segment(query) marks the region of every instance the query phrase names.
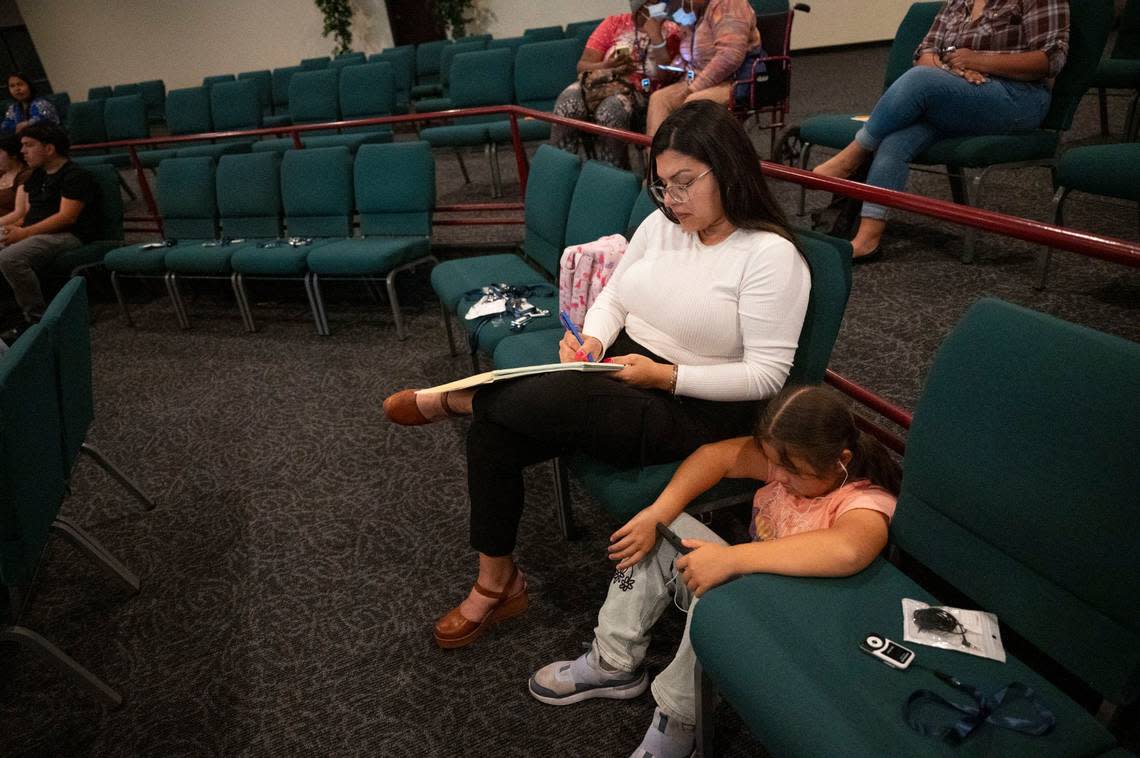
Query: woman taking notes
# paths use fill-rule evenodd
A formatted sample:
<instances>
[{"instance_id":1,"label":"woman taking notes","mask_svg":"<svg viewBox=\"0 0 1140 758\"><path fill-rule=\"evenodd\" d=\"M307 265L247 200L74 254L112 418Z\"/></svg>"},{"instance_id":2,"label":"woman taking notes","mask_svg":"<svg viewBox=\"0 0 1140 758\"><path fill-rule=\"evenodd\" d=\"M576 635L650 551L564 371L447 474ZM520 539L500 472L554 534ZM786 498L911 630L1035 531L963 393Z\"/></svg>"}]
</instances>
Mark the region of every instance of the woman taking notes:
<instances>
[{"instance_id":1,"label":"woman taking notes","mask_svg":"<svg viewBox=\"0 0 1140 758\"><path fill-rule=\"evenodd\" d=\"M625 366L619 371L601 374L570 372L539 375L467 391L429 394L407 390L387 398L383 407L390 420L413 426L456 415L473 415L467 441L471 544L479 553L479 577L464 601L436 622L434 639L444 648L462 647L477 638L488 626L522 612L527 606L526 582L512 558L523 501L523 467L576 450L616 465L644 465L680 460L704 444L748 433L760 402L778 393L788 376L808 302L811 275L761 177L757 155L742 128L722 106L702 100L684 106L666 120L651 143L649 187L660 208L640 226L609 283L585 317L582 345L567 331L559 348L562 362L584 360L587 352Z\"/></svg>"}]
</instances>

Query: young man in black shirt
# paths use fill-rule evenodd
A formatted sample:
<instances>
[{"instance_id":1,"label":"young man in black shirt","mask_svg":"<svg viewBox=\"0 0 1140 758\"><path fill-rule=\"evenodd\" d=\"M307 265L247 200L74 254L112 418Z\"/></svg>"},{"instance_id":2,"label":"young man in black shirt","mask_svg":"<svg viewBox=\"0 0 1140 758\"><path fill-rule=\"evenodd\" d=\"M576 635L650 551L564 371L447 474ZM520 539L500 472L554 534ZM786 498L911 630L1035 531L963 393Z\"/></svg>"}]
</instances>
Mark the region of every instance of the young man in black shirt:
<instances>
[{"instance_id":1,"label":"young man in black shirt","mask_svg":"<svg viewBox=\"0 0 1140 758\"><path fill-rule=\"evenodd\" d=\"M94 176L68 159L70 142L66 132L54 125L34 124L21 131L22 152L33 173L18 190L14 210L0 219L0 268L11 287L27 321L32 324L42 318L45 302L35 269L47 266L61 253L91 240L97 232L98 188Z\"/></svg>"}]
</instances>

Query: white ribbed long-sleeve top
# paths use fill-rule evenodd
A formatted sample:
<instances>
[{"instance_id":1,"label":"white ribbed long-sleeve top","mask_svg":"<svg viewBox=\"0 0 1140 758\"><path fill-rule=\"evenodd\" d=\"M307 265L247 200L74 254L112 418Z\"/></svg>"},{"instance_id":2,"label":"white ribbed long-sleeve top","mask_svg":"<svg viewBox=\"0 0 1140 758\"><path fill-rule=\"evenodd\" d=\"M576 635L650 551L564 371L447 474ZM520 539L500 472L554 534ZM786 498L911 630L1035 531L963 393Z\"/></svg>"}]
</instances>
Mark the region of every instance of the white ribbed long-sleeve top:
<instances>
[{"instance_id":1,"label":"white ribbed long-sleeve top","mask_svg":"<svg viewBox=\"0 0 1140 758\"><path fill-rule=\"evenodd\" d=\"M697 234L687 233L656 210L637 229L619 266L584 318L583 333L596 338L608 349L624 327L632 339L678 367L676 395L721 401L757 400L773 396L783 386L791 367L807 307L811 282L809 266L791 243L775 233L738 229L718 244L702 245Z\"/></svg>"}]
</instances>

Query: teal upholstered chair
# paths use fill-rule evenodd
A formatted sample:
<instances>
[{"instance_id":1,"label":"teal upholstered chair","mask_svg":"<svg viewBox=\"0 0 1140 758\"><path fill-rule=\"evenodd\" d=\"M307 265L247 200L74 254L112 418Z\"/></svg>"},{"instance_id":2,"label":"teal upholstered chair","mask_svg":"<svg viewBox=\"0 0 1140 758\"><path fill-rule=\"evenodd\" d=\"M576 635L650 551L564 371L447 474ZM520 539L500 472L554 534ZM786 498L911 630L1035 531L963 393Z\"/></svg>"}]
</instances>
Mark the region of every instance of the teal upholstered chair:
<instances>
[{"instance_id":1,"label":"teal upholstered chair","mask_svg":"<svg viewBox=\"0 0 1140 758\"><path fill-rule=\"evenodd\" d=\"M798 244L812 271L812 287L804 322L787 382L791 384L816 384L822 382L841 323L851 288L851 248L848 242L810 231L798 231ZM565 465L569 468L612 518L624 522L657 498L681 462L634 468L622 468L603 463L578 452L556 466L556 484L560 491L556 500L559 520L567 537L573 533ZM747 496L748 487L735 480L720 484L697 501L697 510L728 498L740 499Z\"/></svg>"},{"instance_id":2,"label":"teal upholstered chair","mask_svg":"<svg viewBox=\"0 0 1140 758\"><path fill-rule=\"evenodd\" d=\"M647 189L643 188L639 194L632 208L626 234L627 238L632 238L632 235L645 219L658 209L653 200L650 196Z\"/></svg>"},{"instance_id":3,"label":"teal upholstered chair","mask_svg":"<svg viewBox=\"0 0 1140 758\"><path fill-rule=\"evenodd\" d=\"M96 99L73 103L69 115L66 126L73 145L78 146L106 141L106 130L104 120L105 99ZM82 155L94 155L96 151L85 151Z\"/></svg>"},{"instance_id":4,"label":"teal upholstered chair","mask_svg":"<svg viewBox=\"0 0 1140 758\"><path fill-rule=\"evenodd\" d=\"M287 233L291 239L300 240L300 244L290 244L288 240L280 240L267 246L246 246L236 251L230 260L248 329L253 329L252 310L244 293L243 282L251 279L302 280L311 307L317 334L328 333L312 290L307 260L312 251L326 244L352 236L353 194L352 155L346 146L285 151L281 160L281 193Z\"/></svg>"},{"instance_id":5,"label":"teal upholstered chair","mask_svg":"<svg viewBox=\"0 0 1140 758\"><path fill-rule=\"evenodd\" d=\"M247 309L231 264L233 254L243 246L260 244L279 239L282 229L279 158L275 152L223 156L218 162L215 176L217 205L221 229L219 239L203 242L179 243L167 251L165 261L170 292L175 300L176 311L183 316L183 329L189 325L187 311L177 283L182 279L230 279L239 309L248 329Z\"/></svg>"},{"instance_id":6,"label":"teal upholstered chair","mask_svg":"<svg viewBox=\"0 0 1140 758\"><path fill-rule=\"evenodd\" d=\"M590 36L605 19L594 19L592 20L574 22L566 25L565 34L566 38L578 38L584 40Z\"/></svg>"},{"instance_id":7,"label":"teal upholstered chair","mask_svg":"<svg viewBox=\"0 0 1140 758\"><path fill-rule=\"evenodd\" d=\"M392 67L396 93L396 103L394 113L404 114L409 111L411 102L410 95L411 90L414 85L415 71L415 54L413 46L405 46L386 50L380 53L369 56L368 61L389 63Z\"/></svg>"},{"instance_id":8,"label":"teal upholstered chair","mask_svg":"<svg viewBox=\"0 0 1140 758\"><path fill-rule=\"evenodd\" d=\"M366 63L366 54L362 52L357 51L337 55L329 63L329 68L337 69L349 66L362 64Z\"/></svg>"},{"instance_id":9,"label":"teal upholstered chair","mask_svg":"<svg viewBox=\"0 0 1140 758\"><path fill-rule=\"evenodd\" d=\"M487 41L486 50L503 49L510 49L513 56L519 47L527 41L521 36L515 36L517 37L498 38Z\"/></svg>"},{"instance_id":10,"label":"teal upholstered chair","mask_svg":"<svg viewBox=\"0 0 1140 758\"><path fill-rule=\"evenodd\" d=\"M1063 205L1070 192L1077 191L1128 201L1140 204L1140 143L1122 143L1116 144L1077 147L1068 150L1062 154L1055 175L1055 191L1053 199L1053 223L1063 226ZM1039 289L1047 286L1052 250L1044 247L1038 254L1039 266Z\"/></svg>"},{"instance_id":11,"label":"teal upholstered chair","mask_svg":"<svg viewBox=\"0 0 1140 758\"><path fill-rule=\"evenodd\" d=\"M288 93L288 103L289 123L296 125L336 121L340 117L337 92L338 70L325 68L294 72L289 78ZM254 151L267 150L284 151L292 148L294 143L291 137L261 139L252 146ZM308 132L301 135L302 140L335 134L332 130L321 130L317 132Z\"/></svg>"},{"instance_id":12,"label":"teal upholstered chair","mask_svg":"<svg viewBox=\"0 0 1140 758\"><path fill-rule=\"evenodd\" d=\"M523 35L527 43L548 41L561 39L565 36L561 26L548 26L525 29Z\"/></svg>"},{"instance_id":13,"label":"teal upholstered chair","mask_svg":"<svg viewBox=\"0 0 1140 758\"><path fill-rule=\"evenodd\" d=\"M631 173L600 162L589 161L583 165L574 190L567 215L564 246L583 244L607 235L624 233L628 226L630 214L640 189L640 180ZM493 320L479 327L476 338L469 338L478 352L494 355L498 343L513 333L506 322ZM559 306L557 294L548 297L538 296L527 298L531 303L550 312L550 316L533 320L527 324L526 331L535 332L543 330L562 331L562 326L557 316ZM557 285L562 249L546 250L531 256L546 281ZM473 332L477 322L464 320L460 311L465 307L461 301L457 315L469 332ZM501 281L511 284L529 284L529 281L517 282L507 279L482 282L479 286ZM528 205L530 195L528 186Z\"/></svg>"},{"instance_id":14,"label":"teal upholstered chair","mask_svg":"<svg viewBox=\"0 0 1140 758\"><path fill-rule=\"evenodd\" d=\"M1038 166L1054 167L1061 134L1070 126L1079 101L1088 87L1107 38L1112 15L1112 0L1090 0L1071 6L1070 49L1066 64L1053 85L1051 105L1041 128L1013 134L958 137L942 140L932 145L914 160L915 165L946 165L956 202L981 205L985 179L994 170ZM923 2L912 5L901 24L891 48L884 85L884 89L910 67L913 54L941 5ZM810 117L798 129L805 148L801 152L801 167L806 167L812 145L818 144L838 149L850 143L861 124L848 115ZM973 260L976 231L968 228L962 258L966 262Z\"/></svg>"},{"instance_id":15,"label":"teal upholstered chair","mask_svg":"<svg viewBox=\"0 0 1140 758\"><path fill-rule=\"evenodd\" d=\"M460 108L510 104L513 99L513 85L512 78L513 60L509 50L497 49L463 53L455 57L449 92L449 107ZM449 147L455 150L465 181L470 180L460 149L464 147L483 145L490 166L493 198L501 196L501 182L489 135L489 124L508 118L504 113L459 118L444 126L431 126L421 129L420 136L434 147ZM464 47L457 43L445 50L445 54Z\"/></svg>"},{"instance_id":16,"label":"teal upholstered chair","mask_svg":"<svg viewBox=\"0 0 1140 758\"><path fill-rule=\"evenodd\" d=\"M234 131L260 128L262 124L262 112L259 100L257 83L250 79L220 82L209 87L212 125L215 131Z\"/></svg>"},{"instance_id":17,"label":"teal upholstered chair","mask_svg":"<svg viewBox=\"0 0 1140 758\"><path fill-rule=\"evenodd\" d=\"M221 75L211 75L203 78L203 86L209 88L215 85L235 81L236 79L235 74L223 74Z\"/></svg>"},{"instance_id":18,"label":"teal upholstered chair","mask_svg":"<svg viewBox=\"0 0 1140 758\"><path fill-rule=\"evenodd\" d=\"M450 109L455 107L450 100L451 82L451 70L456 56L486 50L486 42L481 39L469 42L463 41L451 44L443 48L440 54L438 83L429 85L418 85L411 90L415 111L423 113Z\"/></svg>"},{"instance_id":19,"label":"teal upholstered chair","mask_svg":"<svg viewBox=\"0 0 1140 758\"><path fill-rule=\"evenodd\" d=\"M81 453L88 456L121 485L148 511L156 506L129 477L109 461L100 451L87 441L88 430L95 419L91 365L90 322L86 281L78 277L70 280L53 299L46 309L41 323L51 336L60 414L61 444L64 472L70 479Z\"/></svg>"},{"instance_id":20,"label":"teal upholstered chair","mask_svg":"<svg viewBox=\"0 0 1140 758\"><path fill-rule=\"evenodd\" d=\"M450 39L441 39L418 44L415 49L416 86L412 88L411 95L413 99L432 96L439 93L440 71L441 56L444 49L453 43Z\"/></svg>"},{"instance_id":21,"label":"teal upholstered chair","mask_svg":"<svg viewBox=\"0 0 1140 758\"><path fill-rule=\"evenodd\" d=\"M104 129L107 141L142 139L149 137L149 124L144 101L139 93L129 95L115 96L99 102L103 103ZM118 148L109 152L94 156L80 156L75 159L76 163L87 167L98 164L106 164L121 168L131 167L130 155L125 148Z\"/></svg>"},{"instance_id":22,"label":"teal upholstered chair","mask_svg":"<svg viewBox=\"0 0 1140 758\"><path fill-rule=\"evenodd\" d=\"M316 70L323 70L328 68L330 64L330 59L327 55L322 57L313 57L302 59L300 62L300 68L307 71Z\"/></svg>"},{"instance_id":23,"label":"teal upholstered chair","mask_svg":"<svg viewBox=\"0 0 1140 758\"><path fill-rule=\"evenodd\" d=\"M215 164L212 158L200 156L164 160L158 167L156 199L162 220L163 232L168 244L192 245L217 239L217 208L215 186ZM179 307L180 301L174 291L165 262L166 254L171 248L167 246L153 247L154 242L130 245L111 250L104 258L104 264L111 272L111 281L123 316L128 325L134 326L121 285L122 278L162 278L165 282L180 325L189 326Z\"/></svg>"},{"instance_id":24,"label":"teal upholstered chair","mask_svg":"<svg viewBox=\"0 0 1140 758\"><path fill-rule=\"evenodd\" d=\"M392 63L382 62L356 64L341 71L338 88L341 118L346 120L383 117L394 115L397 107L397 87L395 79L395 67ZM372 126L350 127L341 130L344 136L365 135L368 142L388 142L392 140L392 126Z\"/></svg>"},{"instance_id":25,"label":"teal upholstered chair","mask_svg":"<svg viewBox=\"0 0 1140 758\"><path fill-rule=\"evenodd\" d=\"M248 79L254 81L257 86L258 100L262 110L263 118L272 114L273 110L273 82L271 70L255 70L241 73L236 77L240 81Z\"/></svg>"},{"instance_id":26,"label":"teal upholstered chair","mask_svg":"<svg viewBox=\"0 0 1140 758\"><path fill-rule=\"evenodd\" d=\"M441 303L441 311L451 353L455 354L451 321L461 298L467 292L496 282L509 282L520 286L543 283L548 280L540 271L556 271L566 240L566 226L571 202L582 166L576 156L548 145L541 145L535 155L529 171L524 212L524 239L521 251L523 257L513 254L482 255L441 263L431 270L431 284ZM533 261L534 265L529 265L524 258Z\"/></svg>"},{"instance_id":27,"label":"teal upholstered chair","mask_svg":"<svg viewBox=\"0 0 1140 758\"><path fill-rule=\"evenodd\" d=\"M577 78L577 64L581 54L581 46L576 39L562 39L551 41L525 44L519 47L515 56L514 77L514 97L517 105L550 113L559 94ZM523 141L547 140L550 136L550 126L548 122L531 119L518 119L519 134ZM491 124L488 129L488 137L494 146L512 141L509 121ZM497 163L496 149L492 153Z\"/></svg>"},{"instance_id":28,"label":"teal upholstered chair","mask_svg":"<svg viewBox=\"0 0 1140 758\"><path fill-rule=\"evenodd\" d=\"M87 99L88 101L105 99L113 95L113 88L110 86L96 86L88 88Z\"/></svg>"},{"instance_id":29,"label":"teal upholstered chair","mask_svg":"<svg viewBox=\"0 0 1140 758\"><path fill-rule=\"evenodd\" d=\"M43 96L54 106L62 124L66 123L71 104L71 98L67 91L49 93Z\"/></svg>"},{"instance_id":30,"label":"teal upholstered chair","mask_svg":"<svg viewBox=\"0 0 1140 758\"><path fill-rule=\"evenodd\" d=\"M74 682L90 688L99 699L112 707L122 703L121 695L41 635L21 624L22 616L50 534L54 530L82 550L131 593L138 592L138 580L83 530L58 514L66 489L67 475L63 455L58 384L52 334L44 324L36 324L22 336L0 362L0 496L0 585L9 597L4 616L0 618L0 642L15 643L36 654Z\"/></svg>"},{"instance_id":31,"label":"teal upholstered chair","mask_svg":"<svg viewBox=\"0 0 1140 758\"><path fill-rule=\"evenodd\" d=\"M320 312L325 334L329 332L320 283L331 280L372 280L384 278L398 337L401 341L406 338L395 282L398 275L424 263L438 263L430 253L431 221L435 200L435 169L430 147L426 142L404 142L390 145L364 145L357 153L353 169L356 205L360 221L361 238L333 241L310 252L307 262L310 273L310 284ZM391 181L390 177L400 177L398 182Z\"/></svg>"},{"instance_id":32,"label":"teal upholstered chair","mask_svg":"<svg viewBox=\"0 0 1140 758\"><path fill-rule=\"evenodd\" d=\"M1091 702L1121 703L1131 696L1140 671L1140 623L1134 599L1140 595L1140 524L1135 516L1140 474L1132 453L1140 431L1134 389L1140 381L1140 345L994 300L976 303L945 340L928 375L908 436L902 490L891 532L895 545L924 568L924 584L933 576L971 607L993 612L1033 653L1034 666L1050 662L1050 677ZM944 671L990 694L1016 680L1030 687L1055 715L1057 724L1047 735L1033 736L985 724L956 748L912 730L901 709L914 690L926 687L956 702L969 702L965 695L926 675L919 682L858 652L856 642L870 630L901 640L900 597L938 603L934 595L881 558L859 574L836 580L752 574L706 592L694 611L690 637L704 672L772 755L1072 756L1109 754L1116 742L1105 726L1045 677L1009 653L1005 663L925 646L915 647L922 667Z\"/></svg>"},{"instance_id":33,"label":"teal upholstered chair","mask_svg":"<svg viewBox=\"0 0 1140 758\"><path fill-rule=\"evenodd\" d=\"M1094 75L1091 86L1097 88L1101 131L1103 135L1108 135L1107 89L1131 90L1132 96L1127 110L1123 133L1123 141L1134 141L1140 128L1137 109L1140 102L1140 0L1127 0L1121 15L1115 43L1109 57L1101 60Z\"/></svg>"},{"instance_id":34,"label":"teal upholstered chair","mask_svg":"<svg viewBox=\"0 0 1140 758\"><path fill-rule=\"evenodd\" d=\"M281 126L290 124L288 113L289 99L289 89L292 77L296 74L307 69L300 66L279 67L272 70L272 85L273 107L274 113L272 117L263 120L264 126Z\"/></svg>"},{"instance_id":35,"label":"teal upholstered chair","mask_svg":"<svg viewBox=\"0 0 1140 758\"><path fill-rule=\"evenodd\" d=\"M116 84L113 88L112 97L122 97L130 95L139 95L141 90L139 83Z\"/></svg>"},{"instance_id":36,"label":"teal upholstered chair","mask_svg":"<svg viewBox=\"0 0 1140 758\"><path fill-rule=\"evenodd\" d=\"M214 130L211 114L211 89L204 86L171 90L166 97L166 122L170 134L179 136L209 132ZM139 152L139 157L144 167L155 169L165 158L208 156L216 159L224 155L249 151L251 142L247 139L229 139L214 143L208 140L196 140L174 143L167 147Z\"/></svg>"},{"instance_id":37,"label":"teal upholstered chair","mask_svg":"<svg viewBox=\"0 0 1140 758\"><path fill-rule=\"evenodd\" d=\"M146 105L148 120L152 123L163 123L166 89L163 80L147 80L139 83L139 93L142 97Z\"/></svg>"},{"instance_id":38,"label":"teal upholstered chair","mask_svg":"<svg viewBox=\"0 0 1140 758\"><path fill-rule=\"evenodd\" d=\"M120 176L117 169L109 165L98 165L86 167L96 179L99 192L98 210L99 214L99 226L95 239L60 254L51 262L50 271L53 276L73 277L92 267L101 265L106 253L123 245L124 232L123 227L124 204L119 189Z\"/></svg>"}]
</instances>

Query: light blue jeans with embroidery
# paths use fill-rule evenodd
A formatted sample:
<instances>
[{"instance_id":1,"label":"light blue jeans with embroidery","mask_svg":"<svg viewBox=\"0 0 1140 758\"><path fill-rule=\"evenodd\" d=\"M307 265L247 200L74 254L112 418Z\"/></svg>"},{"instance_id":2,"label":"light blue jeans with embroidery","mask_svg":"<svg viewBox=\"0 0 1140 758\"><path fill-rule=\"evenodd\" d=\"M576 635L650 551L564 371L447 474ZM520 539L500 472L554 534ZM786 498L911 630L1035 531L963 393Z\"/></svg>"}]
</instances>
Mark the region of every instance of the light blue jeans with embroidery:
<instances>
[{"instance_id":1,"label":"light blue jeans with embroidery","mask_svg":"<svg viewBox=\"0 0 1140 758\"><path fill-rule=\"evenodd\" d=\"M866 123L854 137L862 147L875 152L866 181L869 185L904 191L909 170L909 162L936 141L950 137L970 135L1004 134L1038 128L1049 109L1051 93L1045 83L1016 81L995 77L984 83L975 85L944 69L925 66L915 66L898 78L880 98ZM887 215L886 207L865 202L860 215L867 218L882 219Z\"/></svg>"},{"instance_id":2,"label":"light blue jeans with embroidery","mask_svg":"<svg viewBox=\"0 0 1140 758\"><path fill-rule=\"evenodd\" d=\"M642 665L650 640L650 629L674 600L687 614L683 636L673 660L653 681L651 690L657 705L670 717L690 726L696 723L695 688L695 656L689 637L692 613L697 601L678 577L673 564L678 555L672 546L660 539L655 548L630 570L614 574L594 632L597 650L609 664L628 672L634 672ZM682 538L698 539L723 545L725 541L696 519L683 513L671 525L672 531Z\"/></svg>"}]
</instances>

